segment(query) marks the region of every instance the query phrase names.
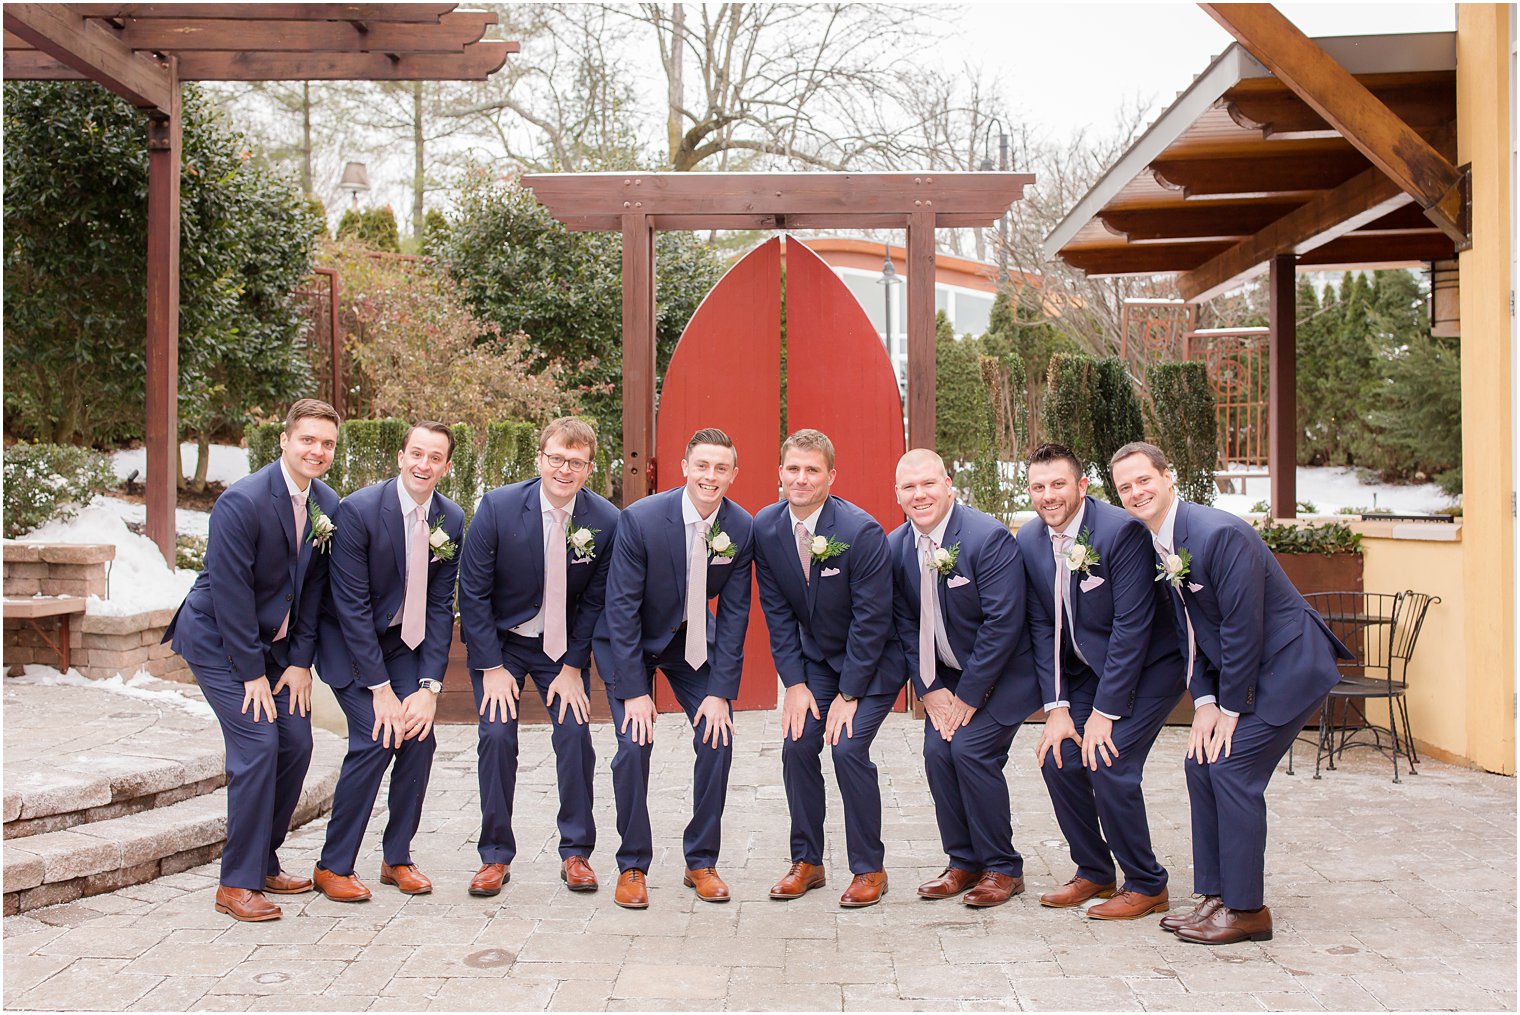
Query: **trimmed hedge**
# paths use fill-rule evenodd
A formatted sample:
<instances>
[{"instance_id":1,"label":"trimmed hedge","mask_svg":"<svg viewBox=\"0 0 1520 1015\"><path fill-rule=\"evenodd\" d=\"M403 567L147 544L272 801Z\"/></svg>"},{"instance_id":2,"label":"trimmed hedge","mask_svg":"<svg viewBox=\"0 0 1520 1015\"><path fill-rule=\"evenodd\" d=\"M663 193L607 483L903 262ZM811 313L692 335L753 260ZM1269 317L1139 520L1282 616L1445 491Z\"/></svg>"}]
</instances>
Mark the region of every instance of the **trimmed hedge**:
<instances>
[{"instance_id":1,"label":"trimmed hedge","mask_svg":"<svg viewBox=\"0 0 1520 1015\"><path fill-rule=\"evenodd\" d=\"M1110 456L1127 442L1145 439L1144 424L1140 403L1124 363L1117 356L1100 360L1080 354L1059 354L1051 357L1042 417L1048 439L1068 446L1088 463L1089 474L1101 481L1105 495L1116 489L1108 464Z\"/></svg>"},{"instance_id":2,"label":"trimmed hedge","mask_svg":"<svg viewBox=\"0 0 1520 1015\"><path fill-rule=\"evenodd\" d=\"M1151 429L1157 444L1167 455L1175 470L1179 491L1184 498L1195 503L1212 504L1217 490L1213 475L1218 462L1218 435L1215 399L1204 362L1157 362L1147 368L1147 377L1152 400Z\"/></svg>"},{"instance_id":3,"label":"trimmed hedge","mask_svg":"<svg viewBox=\"0 0 1520 1015\"><path fill-rule=\"evenodd\" d=\"M486 490L531 478L536 475L535 463L539 428L534 422L498 421L488 425L480 472L482 488Z\"/></svg>"},{"instance_id":4,"label":"trimmed hedge","mask_svg":"<svg viewBox=\"0 0 1520 1015\"><path fill-rule=\"evenodd\" d=\"M4 488L3 492L4 532L7 539L20 536L52 520L69 520L96 495L104 493L114 486L116 481L109 457L92 449L67 445L35 444L21 442L5 450L3 461Z\"/></svg>"}]
</instances>

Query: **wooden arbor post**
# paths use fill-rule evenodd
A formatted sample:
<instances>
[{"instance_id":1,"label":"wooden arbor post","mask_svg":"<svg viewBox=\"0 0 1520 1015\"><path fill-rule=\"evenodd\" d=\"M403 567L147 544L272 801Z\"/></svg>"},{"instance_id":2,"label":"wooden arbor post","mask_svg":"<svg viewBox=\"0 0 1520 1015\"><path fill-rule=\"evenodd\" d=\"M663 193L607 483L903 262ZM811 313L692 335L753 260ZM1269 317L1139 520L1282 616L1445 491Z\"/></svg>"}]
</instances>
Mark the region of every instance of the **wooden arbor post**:
<instances>
[{"instance_id":1,"label":"wooden arbor post","mask_svg":"<svg viewBox=\"0 0 1520 1015\"><path fill-rule=\"evenodd\" d=\"M654 469L656 360L655 311L656 272L654 250L655 232L649 216L641 213L629 213L621 217L623 281L622 331L623 335L623 487L625 504L655 490L657 479Z\"/></svg>"},{"instance_id":2,"label":"wooden arbor post","mask_svg":"<svg viewBox=\"0 0 1520 1015\"><path fill-rule=\"evenodd\" d=\"M934 211L930 208L913 211L908 220L906 249L907 271L907 384L908 448L935 449L937 432L936 371Z\"/></svg>"},{"instance_id":3,"label":"wooden arbor post","mask_svg":"<svg viewBox=\"0 0 1520 1015\"><path fill-rule=\"evenodd\" d=\"M1297 441L1296 394L1296 257L1291 254L1281 254L1271 258L1269 270L1269 313L1268 458L1271 515L1276 518L1296 518L1296 449Z\"/></svg>"},{"instance_id":4,"label":"wooden arbor post","mask_svg":"<svg viewBox=\"0 0 1520 1015\"><path fill-rule=\"evenodd\" d=\"M154 112L148 122L149 183L148 208L146 322L146 531L172 568L176 560L177 528L175 514L177 478L179 474L177 398L178 390L178 339L180 271L180 193L182 141L181 94L176 74L175 57L168 60L171 85L170 107L166 115Z\"/></svg>"}]
</instances>

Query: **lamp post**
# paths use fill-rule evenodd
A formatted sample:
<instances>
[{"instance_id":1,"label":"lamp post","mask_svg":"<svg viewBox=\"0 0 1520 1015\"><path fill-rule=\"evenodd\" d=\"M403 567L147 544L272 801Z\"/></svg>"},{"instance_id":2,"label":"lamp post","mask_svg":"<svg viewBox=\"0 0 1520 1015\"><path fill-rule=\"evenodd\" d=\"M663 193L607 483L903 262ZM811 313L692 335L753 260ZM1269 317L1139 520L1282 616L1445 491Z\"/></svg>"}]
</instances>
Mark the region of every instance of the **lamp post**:
<instances>
[{"instance_id":1,"label":"lamp post","mask_svg":"<svg viewBox=\"0 0 1520 1015\"><path fill-rule=\"evenodd\" d=\"M891 256L890 245L884 245L884 263L881 276L877 283L883 286L884 302L884 338L887 352L895 374L897 375L901 385L901 373L898 368L898 361L892 329L893 286L902 284L903 280L896 272Z\"/></svg>"},{"instance_id":2,"label":"lamp post","mask_svg":"<svg viewBox=\"0 0 1520 1015\"><path fill-rule=\"evenodd\" d=\"M345 165L339 185L340 189L350 192L352 196L352 206L356 211L358 207L358 194L362 191L368 191L370 187L367 174L367 167L365 163L356 161L350 161Z\"/></svg>"},{"instance_id":3,"label":"lamp post","mask_svg":"<svg viewBox=\"0 0 1520 1015\"><path fill-rule=\"evenodd\" d=\"M1000 119L994 117L988 125L984 147L985 154L979 168L984 172L992 171L993 167L990 154L992 129L997 126L998 146L999 153L997 168L999 172L1009 172L1009 138ZM1007 212L998 219L998 242L997 259L999 271L999 285L1006 285L1008 281L1008 237Z\"/></svg>"}]
</instances>

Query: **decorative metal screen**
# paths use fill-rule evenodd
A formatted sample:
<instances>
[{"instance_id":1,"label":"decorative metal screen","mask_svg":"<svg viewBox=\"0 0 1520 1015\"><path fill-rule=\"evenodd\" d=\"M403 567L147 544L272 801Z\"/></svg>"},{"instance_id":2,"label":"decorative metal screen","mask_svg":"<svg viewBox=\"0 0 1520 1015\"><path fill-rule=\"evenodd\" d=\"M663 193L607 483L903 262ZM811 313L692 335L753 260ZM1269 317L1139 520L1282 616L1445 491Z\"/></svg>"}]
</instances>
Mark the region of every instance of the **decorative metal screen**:
<instances>
[{"instance_id":1,"label":"decorative metal screen","mask_svg":"<svg viewBox=\"0 0 1520 1015\"><path fill-rule=\"evenodd\" d=\"M1236 464L1265 467L1267 463L1268 435L1267 364L1268 328L1236 328L1192 331L1184 337L1184 356L1204 362L1215 393L1222 467Z\"/></svg>"}]
</instances>

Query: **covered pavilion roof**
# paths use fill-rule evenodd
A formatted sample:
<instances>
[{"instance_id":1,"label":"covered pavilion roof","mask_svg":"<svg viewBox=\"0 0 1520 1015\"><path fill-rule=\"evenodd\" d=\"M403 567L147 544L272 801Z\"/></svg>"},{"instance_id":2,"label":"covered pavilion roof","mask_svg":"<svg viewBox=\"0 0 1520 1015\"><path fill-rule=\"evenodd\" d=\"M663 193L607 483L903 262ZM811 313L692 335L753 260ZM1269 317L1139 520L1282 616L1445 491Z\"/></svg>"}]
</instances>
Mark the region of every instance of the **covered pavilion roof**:
<instances>
[{"instance_id":1,"label":"covered pavilion roof","mask_svg":"<svg viewBox=\"0 0 1520 1015\"><path fill-rule=\"evenodd\" d=\"M1205 299L1264 269L1270 257L1293 253L1301 267L1338 267L1411 264L1454 257L1454 240L1427 216L1420 204L1289 86L1236 42L1215 59L1086 194L1045 241L1044 253L1097 276L1175 273L1184 298ZM1456 154L1455 32L1326 38L1313 41L1450 162Z\"/></svg>"}]
</instances>

